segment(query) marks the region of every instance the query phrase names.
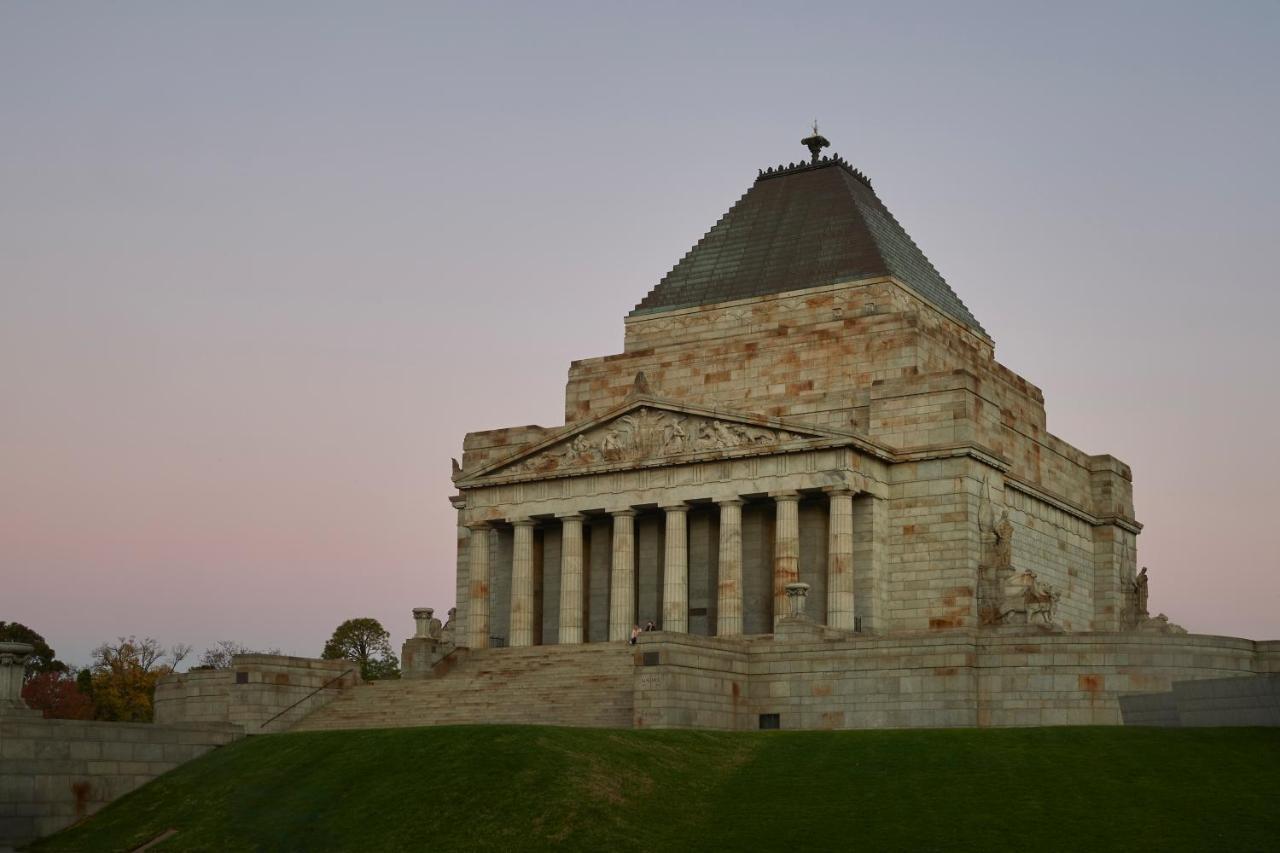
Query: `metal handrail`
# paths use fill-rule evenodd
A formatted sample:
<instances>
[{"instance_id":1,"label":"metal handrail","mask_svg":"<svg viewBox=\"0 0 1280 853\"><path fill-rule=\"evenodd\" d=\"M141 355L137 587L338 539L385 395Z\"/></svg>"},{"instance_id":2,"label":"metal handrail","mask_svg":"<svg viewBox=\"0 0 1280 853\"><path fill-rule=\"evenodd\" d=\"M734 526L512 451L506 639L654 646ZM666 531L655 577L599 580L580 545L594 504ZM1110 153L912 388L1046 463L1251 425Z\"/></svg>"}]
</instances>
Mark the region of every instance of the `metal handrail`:
<instances>
[{"instance_id":1,"label":"metal handrail","mask_svg":"<svg viewBox=\"0 0 1280 853\"><path fill-rule=\"evenodd\" d=\"M274 721L303 702L311 698L319 692L329 687L334 683L339 681L347 675L355 672L355 668L351 668L317 688L307 695L298 700L269 719L260 725L260 729Z\"/></svg>"}]
</instances>

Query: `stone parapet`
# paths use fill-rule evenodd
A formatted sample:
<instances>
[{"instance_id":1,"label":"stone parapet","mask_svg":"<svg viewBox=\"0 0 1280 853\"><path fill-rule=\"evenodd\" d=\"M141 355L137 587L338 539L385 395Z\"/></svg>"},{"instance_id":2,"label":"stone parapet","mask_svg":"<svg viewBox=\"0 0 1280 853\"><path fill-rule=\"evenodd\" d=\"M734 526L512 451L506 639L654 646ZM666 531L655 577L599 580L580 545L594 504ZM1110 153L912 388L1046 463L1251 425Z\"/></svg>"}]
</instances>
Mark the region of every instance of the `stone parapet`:
<instances>
[{"instance_id":1,"label":"stone parapet","mask_svg":"<svg viewBox=\"0 0 1280 853\"><path fill-rule=\"evenodd\" d=\"M805 642L779 642L757 637L732 641L658 634L642 638L641 649L656 661L637 676L636 726L756 729L762 715L776 715L782 729L974 726L1112 725L1121 723L1119 698L1127 694L1168 689L1174 681L1254 674L1261 666L1256 642L1201 635L1071 634L1002 629L993 631L949 631L879 637L846 636Z\"/></svg>"},{"instance_id":2,"label":"stone parapet","mask_svg":"<svg viewBox=\"0 0 1280 853\"><path fill-rule=\"evenodd\" d=\"M357 666L348 660L326 660L278 655L254 654L234 656L230 669L197 671L168 675L157 687L155 698L155 718L157 723L227 722L237 725L249 735L284 730L312 711L328 703L340 692L361 682Z\"/></svg>"}]
</instances>

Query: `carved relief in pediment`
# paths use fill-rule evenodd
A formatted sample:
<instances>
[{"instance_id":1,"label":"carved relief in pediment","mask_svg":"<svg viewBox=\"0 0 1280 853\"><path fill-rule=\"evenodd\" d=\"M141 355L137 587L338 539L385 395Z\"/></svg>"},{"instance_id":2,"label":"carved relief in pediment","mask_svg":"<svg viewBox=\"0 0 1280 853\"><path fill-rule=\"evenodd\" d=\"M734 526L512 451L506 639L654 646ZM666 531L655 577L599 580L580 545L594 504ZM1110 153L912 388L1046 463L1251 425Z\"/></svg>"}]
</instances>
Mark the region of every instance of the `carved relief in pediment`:
<instances>
[{"instance_id":1,"label":"carved relief in pediment","mask_svg":"<svg viewBox=\"0 0 1280 853\"><path fill-rule=\"evenodd\" d=\"M692 453L774 445L815 436L778 429L671 411L642 407L606 423L595 426L573 437L502 469L501 474L542 473L576 467L587 467L643 461Z\"/></svg>"}]
</instances>

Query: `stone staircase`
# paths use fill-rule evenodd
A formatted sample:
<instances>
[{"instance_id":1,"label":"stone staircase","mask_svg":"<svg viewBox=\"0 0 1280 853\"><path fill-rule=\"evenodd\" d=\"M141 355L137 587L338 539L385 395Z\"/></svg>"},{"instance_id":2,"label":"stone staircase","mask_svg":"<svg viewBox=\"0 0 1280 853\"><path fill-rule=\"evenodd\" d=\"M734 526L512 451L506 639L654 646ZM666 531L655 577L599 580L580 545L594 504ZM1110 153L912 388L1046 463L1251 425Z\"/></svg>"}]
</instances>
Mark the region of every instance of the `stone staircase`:
<instances>
[{"instance_id":1,"label":"stone staircase","mask_svg":"<svg viewBox=\"0 0 1280 853\"><path fill-rule=\"evenodd\" d=\"M293 731L465 724L534 724L585 727L633 727L634 649L623 642L566 646L555 645L466 651L442 662L448 673L435 678L373 682L346 689L339 697L301 720Z\"/></svg>"}]
</instances>

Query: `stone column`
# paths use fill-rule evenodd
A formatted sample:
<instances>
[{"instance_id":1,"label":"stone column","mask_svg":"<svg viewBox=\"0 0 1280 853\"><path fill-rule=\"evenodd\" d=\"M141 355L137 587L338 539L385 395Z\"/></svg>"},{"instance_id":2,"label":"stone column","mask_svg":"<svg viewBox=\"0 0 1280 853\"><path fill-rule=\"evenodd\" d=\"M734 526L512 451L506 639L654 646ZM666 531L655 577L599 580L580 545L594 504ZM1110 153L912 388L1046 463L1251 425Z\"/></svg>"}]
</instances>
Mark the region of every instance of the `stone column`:
<instances>
[{"instance_id":1,"label":"stone column","mask_svg":"<svg viewBox=\"0 0 1280 853\"><path fill-rule=\"evenodd\" d=\"M853 559L853 496L851 490L838 489L830 492L827 594L827 624L833 628L851 631L855 629L855 609Z\"/></svg>"},{"instance_id":2,"label":"stone column","mask_svg":"<svg viewBox=\"0 0 1280 853\"><path fill-rule=\"evenodd\" d=\"M716 632L717 636L740 636L743 631L743 565L742 542L742 500L733 498L717 502L720 508L719 529L719 570L717 611L718 615Z\"/></svg>"},{"instance_id":3,"label":"stone column","mask_svg":"<svg viewBox=\"0 0 1280 853\"><path fill-rule=\"evenodd\" d=\"M581 644L583 640L583 515L572 514L562 517L561 575L560 579L559 640L560 644Z\"/></svg>"},{"instance_id":4,"label":"stone column","mask_svg":"<svg viewBox=\"0 0 1280 853\"><path fill-rule=\"evenodd\" d=\"M776 503L775 544L773 579L773 625L788 612L786 588L788 584L798 582L799 551L798 494L792 491L772 493Z\"/></svg>"},{"instance_id":5,"label":"stone column","mask_svg":"<svg viewBox=\"0 0 1280 853\"><path fill-rule=\"evenodd\" d=\"M470 532L468 543L469 605L468 611L468 644L471 649L483 649L489 647L490 625L490 570L489 525L485 523L475 523L467 526Z\"/></svg>"},{"instance_id":6,"label":"stone column","mask_svg":"<svg viewBox=\"0 0 1280 853\"><path fill-rule=\"evenodd\" d=\"M635 511L629 509L613 512L613 526L610 600L609 641L628 640L635 621L635 564L634 527Z\"/></svg>"},{"instance_id":7,"label":"stone column","mask_svg":"<svg viewBox=\"0 0 1280 853\"><path fill-rule=\"evenodd\" d=\"M661 630L688 633L688 570L687 505L681 504L662 507L666 513L662 623Z\"/></svg>"},{"instance_id":8,"label":"stone column","mask_svg":"<svg viewBox=\"0 0 1280 853\"><path fill-rule=\"evenodd\" d=\"M533 542L534 523L531 519L521 518L513 521L514 533L510 619L510 646L532 646L534 637Z\"/></svg>"}]
</instances>

